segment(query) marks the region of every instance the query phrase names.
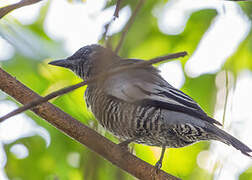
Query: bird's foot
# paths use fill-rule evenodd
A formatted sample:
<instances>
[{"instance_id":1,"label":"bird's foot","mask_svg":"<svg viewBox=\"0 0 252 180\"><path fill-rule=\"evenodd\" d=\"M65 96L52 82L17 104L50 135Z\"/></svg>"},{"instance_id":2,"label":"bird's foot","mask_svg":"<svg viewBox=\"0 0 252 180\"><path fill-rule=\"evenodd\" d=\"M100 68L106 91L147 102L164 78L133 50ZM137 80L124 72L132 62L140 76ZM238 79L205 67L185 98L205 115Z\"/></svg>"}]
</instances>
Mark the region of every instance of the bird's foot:
<instances>
[{"instance_id":1,"label":"bird's foot","mask_svg":"<svg viewBox=\"0 0 252 180\"><path fill-rule=\"evenodd\" d=\"M162 161L159 160L155 165L156 171L157 174L159 170L160 170L162 166Z\"/></svg>"},{"instance_id":2,"label":"bird's foot","mask_svg":"<svg viewBox=\"0 0 252 180\"><path fill-rule=\"evenodd\" d=\"M123 150L129 151L129 147L127 146L132 142L130 140L126 140L118 144Z\"/></svg>"},{"instance_id":3,"label":"bird's foot","mask_svg":"<svg viewBox=\"0 0 252 180\"><path fill-rule=\"evenodd\" d=\"M155 166L157 169L161 169L162 165L162 161L158 161L155 165Z\"/></svg>"},{"instance_id":4,"label":"bird's foot","mask_svg":"<svg viewBox=\"0 0 252 180\"><path fill-rule=\"evenodd\" d=\"M163 158L165 153L166 147L164 146L162 146L162 149L160 158L155 165L156 171L156 175L158 172L158 170L160 170L162 166Z\"/></svg>"}]
</instances>

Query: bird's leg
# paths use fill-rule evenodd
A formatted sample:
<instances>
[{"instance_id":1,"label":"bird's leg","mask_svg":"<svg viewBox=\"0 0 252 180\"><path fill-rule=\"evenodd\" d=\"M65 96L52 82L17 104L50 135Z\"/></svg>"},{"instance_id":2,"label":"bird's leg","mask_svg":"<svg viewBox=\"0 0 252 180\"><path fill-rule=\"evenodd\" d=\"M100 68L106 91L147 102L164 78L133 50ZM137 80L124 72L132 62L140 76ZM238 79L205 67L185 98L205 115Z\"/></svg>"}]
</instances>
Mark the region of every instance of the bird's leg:
<instances>
[{"instance_id":1,"label":"bird's leg","mask_svg":"<svg viewBox=\"0 0 252 180\"><path fill-rule=\"evenodd\" d=\"M142 138L148 136L148 134L143 134L145 135L139 135L133 138L129 139L126 140L118 144L120 146L123 148L124 148L128 149L128 145L133 142Z\"/></svg>"},{"instance_id":2,"label":"bird's leg","mask_svg":"<svg viewBox=\"0 0 252 180\"><path fill-rule=\"evenodd\" d=\"M165 146L162 146L162 150L160 158L155 165L155 166L157 169L157 170L161 169L162 165L162 163L164 156L166 148Z\"/></svg>"},{"instance_id":3,"label":"bird's leg","mask_svg":"<svg viewBox=\"0 0 252 180\"><path fill-rule=\"evenodd\" d=\"M129 139L122 142L117 145L121 146L122 148L126 148L127 149L129 144L139 138L131 138L133 139Z\"/></svg>"}]
</instances>

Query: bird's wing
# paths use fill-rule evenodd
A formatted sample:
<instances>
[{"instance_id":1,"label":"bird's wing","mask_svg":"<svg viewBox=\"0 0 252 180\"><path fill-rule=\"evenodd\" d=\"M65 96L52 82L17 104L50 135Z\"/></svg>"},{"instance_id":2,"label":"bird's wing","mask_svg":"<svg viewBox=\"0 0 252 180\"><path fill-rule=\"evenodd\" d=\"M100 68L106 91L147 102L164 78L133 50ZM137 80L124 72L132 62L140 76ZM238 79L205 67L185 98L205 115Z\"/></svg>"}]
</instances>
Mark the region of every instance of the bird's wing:
<instances>
[{"instance_id":1,"label":"bird's wing","mask_svg":"<svg viewBox=\"0 0 252 180\"><path fill-rule=\"evenodd\" d=\"M193 99L179 90L173 87L167 82L158 74L158 70L151 66L146 68L131 69L127 71L124 71L115 75L111 76L104 81L103 91L108 95L121 100L131 103L146 105L151 105L170 110L175 111L182 112L194 116L206 121L220 125L220 123L207 115Z\"/></svg>"}]
</instances>

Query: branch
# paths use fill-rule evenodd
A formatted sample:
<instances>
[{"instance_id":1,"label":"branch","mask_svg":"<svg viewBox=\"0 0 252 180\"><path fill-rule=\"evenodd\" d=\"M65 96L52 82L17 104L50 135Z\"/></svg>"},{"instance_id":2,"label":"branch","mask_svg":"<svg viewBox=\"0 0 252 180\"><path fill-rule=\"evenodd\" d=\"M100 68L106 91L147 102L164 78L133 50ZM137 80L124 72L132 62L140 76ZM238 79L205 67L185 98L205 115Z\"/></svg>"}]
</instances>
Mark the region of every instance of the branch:
<instances>
[{"instance_id":1,"label":"branch","mask_svg":"<svg viewBox=\"0 0 252 180\"><path fill-rule=\"evenodd\" d=\"M28 6L29 5L34 4L41 1L42 0L21 0L20 2L13 4L10 5L2 8L0 8L0 19L13 10L20 8L24 6Z\"/></svg>"},{"instance_id":2,"label":"branch","mask_svg":"<svg viewBox=\"0 0 252 180\"><path fill-rule=\"evenodd\" d=\"M233 1L237 2L241 1L242 2L247 2L245 1L249 2L252 2L252 0L224 0L227 1Z\"/></svg>"},{"instance_id":3,"label":"branch","mask_svg":"<svg viewBox=\"0 0 252 180\"><path fill-rule=\"evenodd\" d=\"M113 16L117 18L119 17L119 15L120 5L122 0L117 0L116 7L115 11Z\"/></svg>"},{"instance_id":4,"label":"branch","mask_svg":"<svg viewBox=\"0 0 252 180\"><path fill-rule=\"evenodd\" d=\"M151 180L151 179L162 180L178 180L178 178L168 174L161 170L156 173L155 174L156 168L138 158L116 144L110 141L96 132L90 128L84 125L50 103L46 102L32 109L37 115L43 118L51 124L71 137L82 144L86 146L108 160L115 165L121 168L127 172L140 179ZM21 103L25 104L41 97L6 72L0 68L0 89L7 93Z\"/></svg>"},{"instance_id":5,"label":"branch","mask_svg":"<svg viewBox=\"0 0 252 180\"><path fill-rule=\"evenodd\" d=\"M139 0L139 1L132 15L126 25L122 31L122 35L121 36L118 44L115 50L115 52L117 55L119 51L125 38L127 33L129 30L129 29L133 23L135 19L138 12L142 6L145 1L146 0Z\"/></svg>"},{"instance_id":6,"label":"branch","mask_svg":"<svg viewBox=\"0 0 252 180\"><path fill-rule=\"evenodd\" d=\"M109 48L110 48L110 40L109 36L107 39L107 33L109 29L109 28L113 21L115 21L115 19L119 17L119 15L120 5L122 0L117 0L116 7L114 12L113 17L108 23L104 25L104 30L105 28L103 35L102 34L102 39L104 39L106 47Z\"/></svg>"},{"instance_id":7,"label":"branch","mask_svg":"<svg viewBox=\"0 0 252 180\"><path fill-rule=\"evenodd\" d=\"M15 110L0 118L0 122L1 122L11 117L34 107L38 105L48 101L51 99L56 97L67 93L73 90L88 84L90 84L103 79L114 74L133 68L137 68L147 66L167 60L176 58L180 57L184 57L188 53L186 52L178 52L180 53L169 54L169 55L156 58L152 59L148 61L143 61L138 63L116 68L108 72L104 72L94 77L80 83L61 89L50 94L44 97L39 97L35 99L27 104Z\"/></svg>"}]
</instances>

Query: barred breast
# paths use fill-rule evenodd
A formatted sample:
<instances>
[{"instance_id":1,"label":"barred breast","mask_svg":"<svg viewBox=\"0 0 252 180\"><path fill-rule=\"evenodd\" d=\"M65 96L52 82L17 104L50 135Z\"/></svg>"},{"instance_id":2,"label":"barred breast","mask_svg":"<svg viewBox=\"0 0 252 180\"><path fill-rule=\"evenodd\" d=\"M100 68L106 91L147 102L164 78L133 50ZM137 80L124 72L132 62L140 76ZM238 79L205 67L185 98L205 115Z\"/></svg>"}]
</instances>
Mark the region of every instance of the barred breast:
<instances>
[{"instance_id":1,"label":"barred breast","mask_svg":"<svg viewBox=\"0 0 252 180\"><path fill-rule=\"evenodd\" d=\"M137 143L145 144L153 146L163 146L176 148L186 146L191 144L200 140L216 139L213 135L213 137L208 133L206 133L202 127L198 126L191 125L190 120L191 116L186 116L182 119L176 119L176 112L169 111L167 110L152 106L147 106L136 104L128 103L113 97L109 96L105 94L98 88L92 86L87 88L85 95L86 103L90 108L94 115L101 125L116 136L123 140L133 139L138 138L134 141ZM180 122L183 120L183 123Z\"/></svg>"},{"instance_id":2,"label":"barred breast","mask_svg":"<svg viewBox=\"0 0 252 180\"><path fill-rule=\"evenodd\" d=\"M118 99L106 95L98 88L92 87L88 87L85 94L86 103L90 108L96 118L100 123L104 127L112 133L120 138L120 139L125 140L134 138L139 137L139 139L135 141L138 143L143 143L146 144L159 146L164 143L156 141L161 129L160 123L161 109L156 107L138 105L127 103Z\"/></svg>"}]
</instances>

